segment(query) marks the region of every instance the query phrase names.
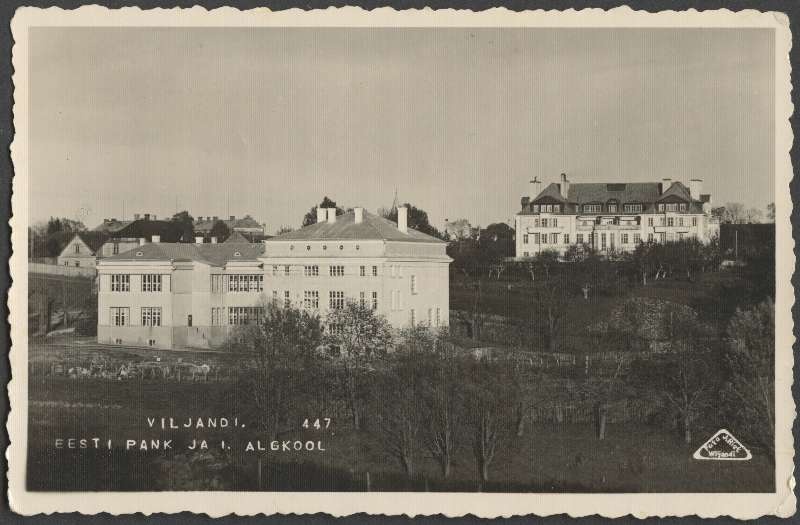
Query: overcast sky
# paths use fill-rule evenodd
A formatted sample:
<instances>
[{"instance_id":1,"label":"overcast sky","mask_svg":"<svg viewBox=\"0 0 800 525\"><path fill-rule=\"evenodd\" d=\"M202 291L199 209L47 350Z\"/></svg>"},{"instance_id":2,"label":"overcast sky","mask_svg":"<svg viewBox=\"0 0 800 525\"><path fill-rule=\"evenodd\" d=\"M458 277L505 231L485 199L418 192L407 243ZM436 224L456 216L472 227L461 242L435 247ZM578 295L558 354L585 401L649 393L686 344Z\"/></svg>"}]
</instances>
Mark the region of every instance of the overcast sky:
<instances>
[{"instance_id":1,"label":"overcast sky","mask_svg":"<svg viewBox=\"0 0 800 525\"><path fill-rule=\"evenodd\" d=\"M79 215L90 228L107 218L147 212L165 216L186 208L194 215L253 215L273 231L282 224L298 226L305 211L327 195L343 206L364 206L372 211L391 204L394 193L428 211L434 225L463 217L479 225L511 219L533 175L549 183L566 171L573 182L649 181L700 178L716 204L737 200L762 209L774 196L774 54L772 30L688 29L269 29L33 28L30 39L30 203L32 220Z\"/></svg>"}]
</instances>

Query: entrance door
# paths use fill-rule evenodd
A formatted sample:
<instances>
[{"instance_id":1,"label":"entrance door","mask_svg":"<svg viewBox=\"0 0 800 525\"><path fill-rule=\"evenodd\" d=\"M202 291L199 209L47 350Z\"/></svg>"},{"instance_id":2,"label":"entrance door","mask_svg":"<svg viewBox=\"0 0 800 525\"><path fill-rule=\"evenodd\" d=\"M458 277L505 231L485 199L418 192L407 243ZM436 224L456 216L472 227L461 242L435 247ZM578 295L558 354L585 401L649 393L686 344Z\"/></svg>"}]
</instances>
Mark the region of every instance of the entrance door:
<instances>
[{"instance_id":1,"label":"entrance door","mask_svg":"<svg viewBox=\"0 0 800 525\"><path fill-rule=\"evenodd\" d=\"M192 327L192 316L190 313L187 317L187 323L188 327Z\"/></svg>"}]
</instances>

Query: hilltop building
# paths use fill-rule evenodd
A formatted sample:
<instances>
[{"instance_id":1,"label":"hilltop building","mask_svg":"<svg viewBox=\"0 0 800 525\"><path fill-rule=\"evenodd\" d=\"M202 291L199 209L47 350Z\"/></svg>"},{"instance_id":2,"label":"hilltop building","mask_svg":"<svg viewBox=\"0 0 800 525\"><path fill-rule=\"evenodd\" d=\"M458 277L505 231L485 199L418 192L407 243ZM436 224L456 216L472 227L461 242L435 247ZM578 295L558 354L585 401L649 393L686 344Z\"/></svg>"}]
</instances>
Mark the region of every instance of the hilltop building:
<instances>
[{"instance_id":1,"label":"hilltop building","mask_svg":"<svg viewBox=\"0 0 800 525\"><path fill-rule=\"evenodd\" d=\"M127 252L102 259L98 265L98 342L166 348L209 348L223 343L233 327L258 321L263 304L291 305L317 312L323 319L329 310L343 307L346 301L358 301L385 316L394 327L400 328L419 323L441 326L448 325L449 311L448 266L451 260L445 253L445 243L407 227L407 208L399 208L397 224L357 208L337 218L334 209L319 209L316 224L266 240L263 244L243 243L203 243L199 236L194 244L161 243L156 238Z\"/></svg>"},{"instance_id":2,"label":"hilltop building","mask_svg":"<svg viewBox=\"0 0 800 525\"><path fill-rule=\"evenodd\" d=\"M521 198L521 210L516 216L516 258L521 259L533 256L544 250L554 250L562 254L572 247L590 248L602 253L633 251L640 242L665 242L691 238L706 242L719 233L719 223L711 218L711 194L702 194L702 179L691 179L688 187L680 182L664 179L660 182L628 183L571 183L563 173L560 182L547 185L542 191L539 180L531 181L531 196Z\"/></svg>"}]
</instances>

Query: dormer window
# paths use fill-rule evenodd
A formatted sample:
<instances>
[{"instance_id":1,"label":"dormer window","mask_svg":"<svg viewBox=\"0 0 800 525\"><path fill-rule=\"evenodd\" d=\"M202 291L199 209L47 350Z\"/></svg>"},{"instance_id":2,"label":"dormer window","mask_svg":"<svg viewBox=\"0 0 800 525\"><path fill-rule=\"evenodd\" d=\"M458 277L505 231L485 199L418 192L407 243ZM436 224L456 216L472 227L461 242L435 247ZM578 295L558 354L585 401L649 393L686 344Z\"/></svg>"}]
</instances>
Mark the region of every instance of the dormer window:
<instances>
[{"instance_id":1,"label":"dormer window","mask_svg":"<svg viewBox=\"0 0 800 525\"><path fill-rule=\"evenodd\" d=\"M532 212L537 213L539 212L539 205L533 205L532 208Z\"/></svg>"},{"instance_id":2,"label":"dormer window","mask_svg":"<svg viewBox=\"0 0 800 525\"><path fill-rule=\"evenodd\" d=\"M687 211L687 204L683 203L681 203L680 206L680 211L684 212Z\"/></svg>"},{"instance_id":3,"label":"dormer window","mask_svg":"<svg viewBox=\"0 0 800 525\"><path fill-rule=\"evenodd\" d=\"M241 255L242 254L238 251L237 251L232 254L236 257L240 257Z\"/></svg>"},{"instance_id":4,"label":"dormer window","mask_svg":"<svg viewBox=\"0 0 800 525\"><path fill-rule=\"evenodd\" d=\"M141 251L137 251L136 254L136 256L140 257L143 256L143 252Z\"/></svg>"},{"instance_id":5,"label":"dormer window","mask_svg":"<svg viewBox=\"0 0 800 525\"><path fill-rule=\"evenodd\" d=\"M641 213L643 210L642 204L626 204L625 203L624 208L625 213Z\"/></svg>"},{"instance_id":6,"label":"dormer window","mask_svg":"<svg viewBox=\"0 0 800 525\"><path fill-rule=\"evenodd\" d=\"M556 213L560 213L560 205L553 205L553 212Z\"/></svg>"},{"instance_id":7,"label":"dormer window","mask_svg":"<svg viewBox=\"0 0 800 525\"><path fill-rule=\"evenodd\" d=\"M602 205L598 204L584 204L583 209L584 213L601 213L602 211Z\"/></svg>"}]
</instances>

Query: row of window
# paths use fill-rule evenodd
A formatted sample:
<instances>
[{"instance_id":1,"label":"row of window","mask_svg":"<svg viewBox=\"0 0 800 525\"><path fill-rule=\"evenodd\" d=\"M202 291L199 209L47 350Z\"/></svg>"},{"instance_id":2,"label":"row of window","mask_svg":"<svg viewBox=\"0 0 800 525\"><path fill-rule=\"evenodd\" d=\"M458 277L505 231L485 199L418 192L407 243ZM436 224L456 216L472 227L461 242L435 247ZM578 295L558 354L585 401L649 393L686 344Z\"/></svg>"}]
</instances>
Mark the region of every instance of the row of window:
<instances>
[{"instance_id":1,"label":"row of window","mask_svg":"<svg viewBox=\"0 0 800 525\"><path fill-rule=\"evenodd\" d=\"M140 292L162 292L162 275L158 274L142 274L140 281ZM131 287L131 274L111 274L111 292L129 292Z\"/></svg>"},{"instance_id":2,"label":"row of window","mask_svg":"<svg viewBox=\"0 0 800 525\"><path fill-rule=\"evenodd\" d=\"M427 325L439 327L441 324L441 313L440 308L427 308ZM416 310L414 309L410 309L409 314L409 322L412 327L417 325L420 321L417 319Z\"/></svg>"},{"instance_id":3,"label":"row of window","mask_svg":"<svg viewBox=\"0 0 800 525\"><path fill-rule=\"evenodd\" d=\"M534 227L558 227L558 218L534 218Z\"/></svg>"},{"instance_id":4,"label":"row of window","mask_svg":"<svg viewBox=\"0 0 800 525\"><path fill-rule=\"evenodd\" d=\"M684 217L678 217L676 222L675 217L660 217L658 223L659 226L667 226L672 227L676 225L676 223L679 228L685 226L685 222ZM696 227L698 224L698 217L691 217L691 226ZM654 226L655 222L653 217L648 217L648 226Z\"/></svg>"},{"instance_id":5,"label":"row of window","mask_svg":"<svg viewBox=\"0 0 800 525\"><path fill-rule=\"evenodd\" d=\"M286 276L291 276L291 265L272 265L272 275L277 276L281 275ZM374 277L378 275L378 266L374 265L370 267L361 264L358 275L361 277L366 277L370 275ZM319 265L303 265L303 277L316 277L320 275L320 269ZM328 269L329 276L334 277L340 277L345 276L345 265L331 265Z\"/></svg>"},{"instance_id":6,"label":"row of window","mask_svg":"<svg viewBox=\"0 0 800 525\"><path fill-rule=\"evenodd\" d=\"M162 322L161 307L141 307L140 312L140 326L161 326ZM110 307L110 324L114 326L125 326L130 325L131 321L129 307Z\"/></svg>"},{"instance_id":7,"label":"row of window","mask_svg":"<svg viewBox=\"0 0 800 525\"><path fill-rule=\"evenodd\" d=\"M532 207L532 212L537 213L541 212L542 213L560 213L562 208L561 204L546 204L538 205L534 204Z\"/></svg>"},{"instance_id":8,"label":"row of window","mask_svg":"<svg viewBox=\"0 0 800 525\"><path fill-rule=\"evenodd\" d=\"M687 234L684 232L671 233L659 232L657 233L649 233L647 236L647 242L671 242L677 240L683 240L687 238ZM609 246L614 249L616 236L613 234L600 233L595 235L599 236L600 249L605 251ZM641 236L638 232L631 235L623 232L620 236L620 244L627 245L631 243L638 244L642 242ZM585 243L592 245L595 240L595 236L591 234L576 234L576 244L580 245ZM538 234L534 234L534 244L546 244L546 242L537 243L537 239L546 239L548 235L542 234L540 238ZM564 234L564 244L569 244L569 236ZM531 253L526 251L522 253L524 257L529 257ZM528 244L525 238L523 243ZM528 235L523 236L528 238Z\"/></svg>"},{"instance_id":9,"label":"row of window","mask_svg":"<svg viewBox=\"0 0 800 525\"><path fill-rule=\"evenodd\" d=\"M234 292L262 292L264 289L264 278L263 274L232 274L228 275L222 274L211 274L211 293Z\"/></svg>"},{"instance_id":10,"label":"row of window","mask_svg":"<svg viewBox=\"0 0 800 525\"><path fill-rule=\"evenodd\" d=\"M532 234L523 234L523 244L529 244L532 239L533 244L559 244L559 240L562 236L557 233L545 234L534 233ZM563 240L563 244L570 244L570 234L563 234ZM579 239L582 236L578 235Z\"/></svg>"}]
</instances>

